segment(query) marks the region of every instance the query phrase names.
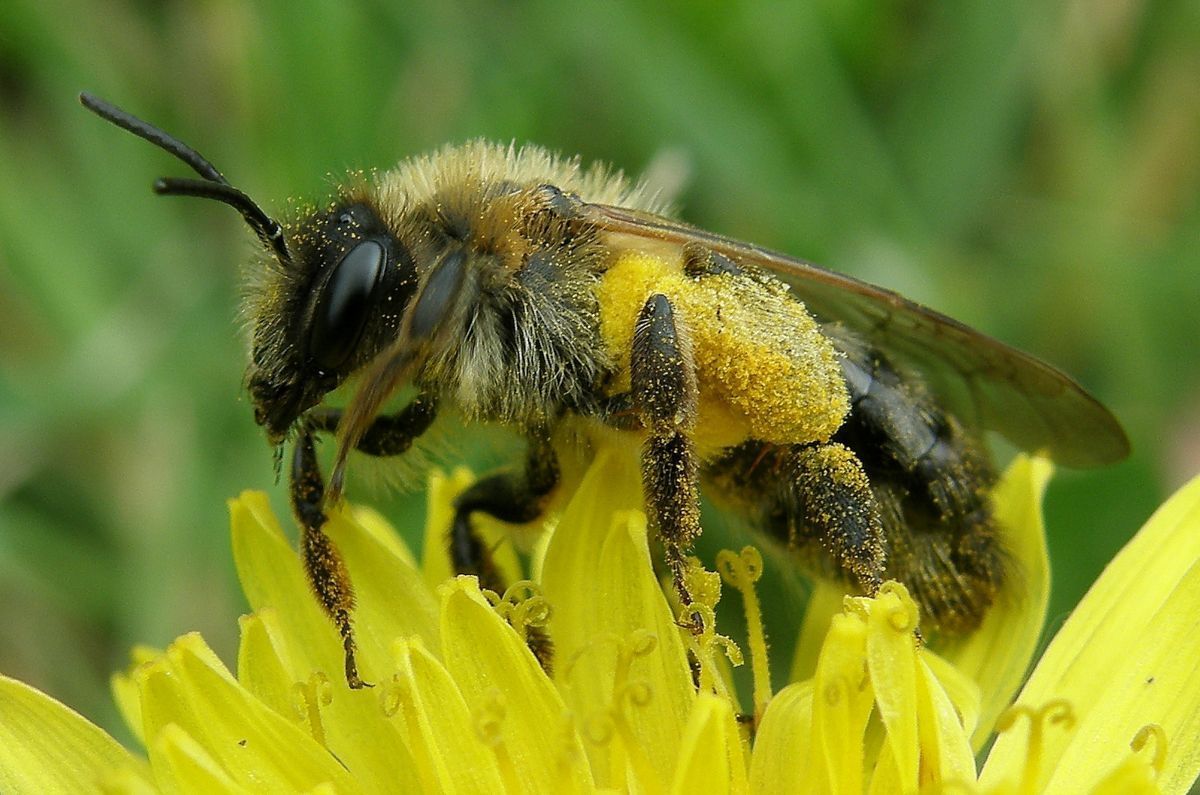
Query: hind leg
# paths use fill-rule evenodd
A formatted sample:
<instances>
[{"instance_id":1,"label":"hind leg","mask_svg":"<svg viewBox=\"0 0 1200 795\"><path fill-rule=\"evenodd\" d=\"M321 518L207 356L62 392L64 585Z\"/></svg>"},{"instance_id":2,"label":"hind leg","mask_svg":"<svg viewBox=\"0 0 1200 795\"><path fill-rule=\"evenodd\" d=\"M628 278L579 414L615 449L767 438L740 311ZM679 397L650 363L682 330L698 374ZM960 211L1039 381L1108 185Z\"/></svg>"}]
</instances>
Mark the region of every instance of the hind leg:
<instances>
[{"instance_id":1,"label":"hind leg","mask_svg":"<svg viewBox=\"0 0 1200 795\"><path fill-rule=\"evenodd\" d=\"M764 529L806 556L816 557L827 575L850 579L866 593L875 594L886 577L888 554L881 509L862 464L850 448L835 442L782 447L752 441L732 449L706 468L706 477L721 491L745 504L758 514Z\"/></svg>"},{"instance_id":2,"label":"hind leg","mask_svg":"<svg viewBox=\"0 0 1200 795\"><path fill-rule=\"evenodd\" d=\"M786 455L784 461L784 502L789 514L789 536L795 535L796 542L816 542L839 568L848 575L868 594L875 594L884 580L887 560L883 526L880 509L862 464L852 450L837 442L792 448Z\"/></svg>"}]
</instances>

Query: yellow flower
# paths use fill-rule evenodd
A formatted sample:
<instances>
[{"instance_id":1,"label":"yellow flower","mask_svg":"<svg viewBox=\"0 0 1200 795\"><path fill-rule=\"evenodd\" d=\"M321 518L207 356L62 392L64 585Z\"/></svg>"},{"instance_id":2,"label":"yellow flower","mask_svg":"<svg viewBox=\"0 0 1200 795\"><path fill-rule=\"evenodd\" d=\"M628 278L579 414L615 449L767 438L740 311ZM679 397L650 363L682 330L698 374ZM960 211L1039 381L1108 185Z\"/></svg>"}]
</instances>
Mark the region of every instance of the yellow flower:
<instances>
[{"instance_id":1,"label":"yellow flower","mask_svg":"<svg viewBox=\"0 0 1200 795\"><path fill-rule=\"evenodd\" d=\"M902 586L891 582L873 599L818 592L802 629L795 681L773 695L766 674L766 643L754 586L764 564L753 549L721 554L715 575L696 566L689 572L701 633L682 631L651 567L636 470L602 454L537 552L529 581L508 546L498 545L499 564L513 585L505 595L481 591L473 578L450 578L442 537L453 497L470 482L465 472L432 481L425 558L420 565L378 514L360 507L334 513L327 527L355 576L360 666L374 689L351 692L341 678L341 644L307 588L299 562L262 494L248 492L230 502L236 565L253 612L244 618L235 675L192 633L161 652L137 648L132 669L113 678L116 700L146 754L131 753L69 709L16 681L0 678L0 792L594 792L1185 792L1199 772L1200 633L1192 631L1200 602L1200 479L1167 503L1109 568L1060 632L1011 708L1042 628L1048 584L1039 505L1049 465L1019 458L995 494L1000 519L1015 540L1013 555L1023 586L995 607L977 634L935 653L913 639L920 616ZM727 673L744 655L714 624L722 580L742 592L755 690L739 699ZM523 640L536 626L554 641L553 673L545 672ZM977 775L976 756L998 725L1002 732ZM484 533L499 538L502 529L484 523Z\"/></svg>"}]
</instances>

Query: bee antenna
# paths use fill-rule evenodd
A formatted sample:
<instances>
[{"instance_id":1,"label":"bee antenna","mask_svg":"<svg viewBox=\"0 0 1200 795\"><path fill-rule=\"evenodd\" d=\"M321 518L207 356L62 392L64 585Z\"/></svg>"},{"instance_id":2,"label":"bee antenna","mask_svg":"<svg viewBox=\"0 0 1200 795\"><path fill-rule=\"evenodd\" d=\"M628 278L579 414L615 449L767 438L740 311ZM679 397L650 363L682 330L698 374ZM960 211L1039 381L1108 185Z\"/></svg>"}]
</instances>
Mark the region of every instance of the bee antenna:
<instances>
[{"instance_id":1,"label":"bee antenna","mask_svg":"<svg viewBox=\"0 0 1200 795\"><path fill-rule=\"evenodd\" d=\"M265 244L273 249L280 262L286 265L291 263L291 256L285 241L282 226L264 211L242 191L224 182L219 183L188 178L159 178L153 185L154 192L159 195L170 195L191 196L215 200L226 204L238 210L248 224Z\"/></svg>"},{"instance_id":2,"label":"bee antenna","mask_svg":"<svg viewBox=\"0 0 1200 795\"><path fill-rule=\"evenodd\" d=\"M273 250L282 264L291 264L291 256L284 238L282 226L242 191L233 187L220 171L194 149L164 131L89 93L83 91L78 98L84 107L113 124L147 141L172 155L193 169L202 179L161 178L154 183L154 191L160 195L185 195L216 200L229 205L238 210L248 224L262 241Z\"/></svg>"}]
</instances>

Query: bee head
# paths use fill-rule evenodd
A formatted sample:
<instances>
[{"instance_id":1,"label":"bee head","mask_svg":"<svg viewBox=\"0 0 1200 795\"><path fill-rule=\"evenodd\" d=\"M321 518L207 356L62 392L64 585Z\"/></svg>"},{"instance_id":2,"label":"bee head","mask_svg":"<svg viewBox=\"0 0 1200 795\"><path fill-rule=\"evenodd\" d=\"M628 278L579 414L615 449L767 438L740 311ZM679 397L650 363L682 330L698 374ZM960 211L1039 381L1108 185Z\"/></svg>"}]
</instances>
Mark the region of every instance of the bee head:
<instances>
[{"instance_id":1,"label":"bee head","mask_svg":"<svg viewBox=\"0 0 1200 795\"><path fill-rule=\"evenodd\" d=\"M236 208L260 240L267 255L255 281L248 308L252 319L252 351L247 383L254 405L256 422L264 428L271 443L281 443L294 422L398 335L402 315L417 286L417 275L409 250L389 231L374 208L364 199L344 198L285 227L234 186L198 152L163 131L86 92L79 97L82 104L97 115L172 154L194 170L201 178L160 178L153 185L159 195L185 195L216 200Z\"/></svg>"},{"instance_id":2,"label":"bee head","mask_svg":"<svg viewBox=\"0 0 1200 795\"><path fill-rule=\"evenodd\" d=\"M256 271L248 312L253 322L251 362L246 381L254 403L256 421L263 426L272 442L280 442L294 422L398 336L403 314L419 282L410 250L388 229L373 206L365 200L345 197L285 228L293 255L290 263L268 262Z\"/></svg>"}]
</instances>

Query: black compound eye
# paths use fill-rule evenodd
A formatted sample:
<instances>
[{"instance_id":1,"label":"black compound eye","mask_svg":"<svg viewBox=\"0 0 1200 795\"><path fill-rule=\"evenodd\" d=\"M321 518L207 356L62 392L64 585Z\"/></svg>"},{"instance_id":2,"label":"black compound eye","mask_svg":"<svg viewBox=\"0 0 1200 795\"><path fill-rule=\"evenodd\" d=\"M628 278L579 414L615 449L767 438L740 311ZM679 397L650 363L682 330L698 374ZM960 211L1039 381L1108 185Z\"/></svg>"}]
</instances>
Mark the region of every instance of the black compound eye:
<instances>
[{"instance_id":1,"label":"black compound eye","mask_svg":"<svg viewBox=\"0 0 1200 795\"><path fill-rule=\"evenodd\" d=\"M383 246L375 240L366 240L358 243L343 257L323 286L315 306L309 338L309 352L316 365L324 370L335 370L345 363L357 344L371 312L374 295L386 265L386 254Z\"/></svg>"}]
</instances>

